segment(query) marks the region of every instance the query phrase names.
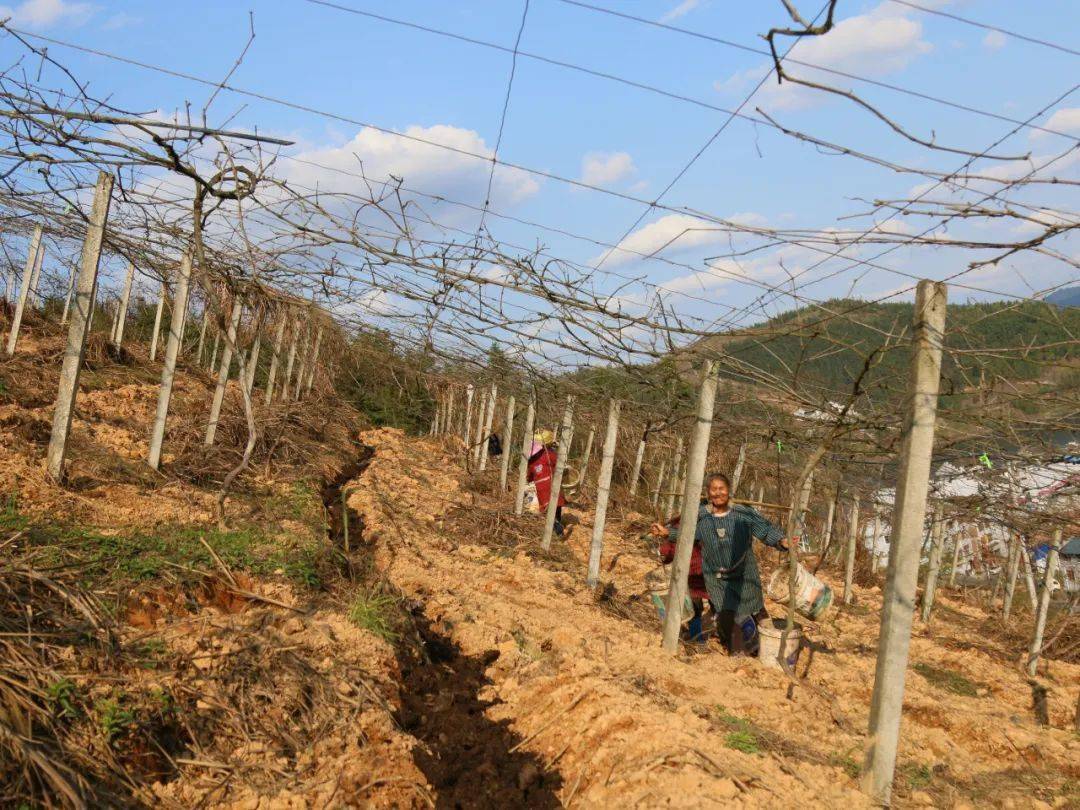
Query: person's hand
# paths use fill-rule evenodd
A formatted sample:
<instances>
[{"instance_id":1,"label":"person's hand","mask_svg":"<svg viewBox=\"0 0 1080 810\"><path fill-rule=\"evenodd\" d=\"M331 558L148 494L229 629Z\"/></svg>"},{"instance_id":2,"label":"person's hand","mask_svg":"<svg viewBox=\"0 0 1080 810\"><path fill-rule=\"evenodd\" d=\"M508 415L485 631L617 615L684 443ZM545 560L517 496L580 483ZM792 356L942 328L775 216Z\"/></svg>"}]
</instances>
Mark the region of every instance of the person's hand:
<instances>
[{"instance_id":1,"label":"person's hand","mask_svg":"<svg viewBox=\"0 0 1080 810\"><path fill-rule=\"evenodd\" d=\"M668 536L668 530L663 525L658 522L654 522L650 528L650 534L655 537L660 538Z\"/></svg>"}]
</instances>

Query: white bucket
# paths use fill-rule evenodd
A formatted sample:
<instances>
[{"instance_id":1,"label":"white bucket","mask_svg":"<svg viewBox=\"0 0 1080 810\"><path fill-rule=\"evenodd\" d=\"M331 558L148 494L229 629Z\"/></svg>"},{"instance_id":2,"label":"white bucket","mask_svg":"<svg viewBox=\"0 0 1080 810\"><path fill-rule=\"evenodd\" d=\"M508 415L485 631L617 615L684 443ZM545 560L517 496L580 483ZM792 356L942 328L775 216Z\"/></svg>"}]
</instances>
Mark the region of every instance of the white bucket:
<instances>
[{"instance_id":1,"label":"white bucket","mask_svg":"<svg viewBox=\"0 0 1080 810\"><path fill-rule=\"evenodd\" d=\"M783 669L779 660L780 648L783 632L786 625L786 619L769 619L765 623L757 625L760 640L759 659L764 665L774 668ZM798 658L801 647L802 637L801 633L802 627L796 623L787 638L784 653L788 666L794 668Z\"/></svg>"},{"instance_id":2,"label":"white bucket","mask_svg":"<svg viewBox=\"0 0 1080 810\"><path fill-rule=\"evenodd\" d=\"M665 565L646 574L645 581L650 593L650 598L660 617L661 623L665 619L670 580L670 573ZM685 624L693 615L693 606L689 594L685 594L680 622Z\"/></svg>"},{"instance_id":3,"label":"white bucket","mask_svg":"<svg viewBox=\"0 0 1080 810\"><path fill-rule=\"evenodd\" d=\"M799 563L796 573L796 588L795 599L797 612L809 619L819 621L828 612L833 600L832 589ZM770 578L766 591L770 598L786 604L789 598L789 568L783 567L774 572Z\"/></svg>"}]
</instances>

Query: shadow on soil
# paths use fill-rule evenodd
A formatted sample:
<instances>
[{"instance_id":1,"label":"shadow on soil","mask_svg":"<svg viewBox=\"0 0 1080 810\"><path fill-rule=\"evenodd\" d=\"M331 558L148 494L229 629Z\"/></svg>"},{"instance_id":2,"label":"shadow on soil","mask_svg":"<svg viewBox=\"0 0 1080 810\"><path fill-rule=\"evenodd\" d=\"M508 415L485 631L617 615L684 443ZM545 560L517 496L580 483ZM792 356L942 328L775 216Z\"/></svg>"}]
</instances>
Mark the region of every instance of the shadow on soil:
<instances>
[{"instance_id":1,"label":"shadow on soil","mask_svg":"<svg viewBox=\"0 0 1080 810\"><path fill-rule=\"evenodd\" d=\"M522 739L503 723L490 720L484 712L493 702L479 698L480 691L492 682L483 673L499 654L495 650L482 657L466 657L447 636L439 632L418 608L411 613L420 641L402 641L398 646L398 659L402 677L402 706L397 718L404 729L425 743L426 748L416 748L415 761L436 791L437 808L554 808L562 806L556 795L563 783L558 773L546 773L540 759L524 751L510 751Z\"/></svg>"}]
</instances>

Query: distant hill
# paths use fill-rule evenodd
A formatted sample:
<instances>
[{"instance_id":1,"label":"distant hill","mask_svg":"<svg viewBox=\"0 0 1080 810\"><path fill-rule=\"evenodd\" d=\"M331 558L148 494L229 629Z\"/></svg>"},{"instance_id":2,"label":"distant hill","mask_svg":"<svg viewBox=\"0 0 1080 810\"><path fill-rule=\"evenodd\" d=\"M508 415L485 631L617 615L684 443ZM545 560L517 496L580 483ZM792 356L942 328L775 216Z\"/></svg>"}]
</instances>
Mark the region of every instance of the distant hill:
<instances>
[{"instance_id":1,"label":"distant hill","mask_svg":"<svg viewBox=\"0 0 1080 810\"><path fill-rule=\"evenodd\" d=\"M796 370L799 384L822 393L832 391L842 396L862 367L861 355L883 343L883 335L911 325L912 303L873 303L839 298L814 307L801 308L778 316L754 328L752 337L719 334L699 342L696 347L717 350L752 367L789 381ZM1080 353L1073 337L1080 332L1080 308L1053 310L1040 301L958 304L948 305L946 348L959 351L948 356L943 367L945 396L978 386L981 368L991 378L999 376L1014 384L1061 380L1064 374L1080 376ZM871 376L871 380L891 382L906 379L908 358L907 344L901 344L901 350L887 353ZM1039 347L1025 353L996 351L1021 346ZM830 317L830 313L846 313L841 317ZM1071 291L1080 296L1080 286Z\"/></svg>"},{"instance_id":2,"label":"distant hill","mask_svg":"<svg viewBox=\"0 0 1080 810\"><path fill-rule=\"evenodd\" d=\"M1061 307L1080 307L1080 285L1073 286L1059 289L1048 295L1043 299L1048 303L1054 304Z\"/></svg>"}]
</instances>

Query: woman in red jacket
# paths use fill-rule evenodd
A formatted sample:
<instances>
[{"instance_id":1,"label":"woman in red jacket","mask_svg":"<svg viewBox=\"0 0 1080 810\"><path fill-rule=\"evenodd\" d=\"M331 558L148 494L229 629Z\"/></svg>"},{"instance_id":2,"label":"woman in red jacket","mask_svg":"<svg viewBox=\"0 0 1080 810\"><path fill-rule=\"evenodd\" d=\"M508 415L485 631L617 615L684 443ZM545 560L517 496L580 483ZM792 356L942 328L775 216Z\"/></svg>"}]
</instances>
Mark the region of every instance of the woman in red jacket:
<instances>
[{"instance_id":1,"label":"woman in red jacket","mask_svg":"<svg viewBox=\"0 0 1080 810\"><path fill-rule=\"evenodd\" d=\"M703 643L706 639L703 633L702 621L704 606L704 601L709 599L702 568L702 548L695 538L692 550L687 586L694 612L688 626L689 640ZM659 553L662 563L667 564L673 562L676 546L676 541L665 537L659 547ZM680 518L676 517L668 524L677 526ZM712 607L713 614L716 615L716 608Z\"/></svg>"},{"instance_id":2,"label":"woman in red jacket","mask_svg":"<svg viewBox=\"0 0 1080 810\"><path fill-rule=\"evenodd\" d=\"M549 431L543 431L536 436L532 446L532 454L528 460L527 481L534 483L541 514L545 513L551 497L552 480L557 460L557 446L553 441L553 434ZM565 498L560 490L556 511L554 529L557 536L563 536L562 509L566 502Z\"/></svg>"}]
</instances>

